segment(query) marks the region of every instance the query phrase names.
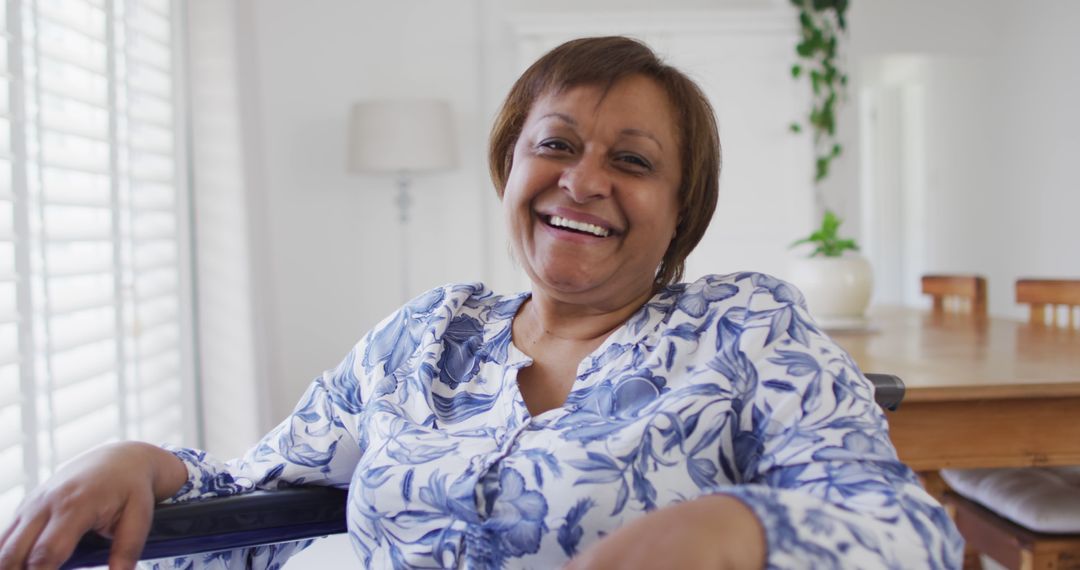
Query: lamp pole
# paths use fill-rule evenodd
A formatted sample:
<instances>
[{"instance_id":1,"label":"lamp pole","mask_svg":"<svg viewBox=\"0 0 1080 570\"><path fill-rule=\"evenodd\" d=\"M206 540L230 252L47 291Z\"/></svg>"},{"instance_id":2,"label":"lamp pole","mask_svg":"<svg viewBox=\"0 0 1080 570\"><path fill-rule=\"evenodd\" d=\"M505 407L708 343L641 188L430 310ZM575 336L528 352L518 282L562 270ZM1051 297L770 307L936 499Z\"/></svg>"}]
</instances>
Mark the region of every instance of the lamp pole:
<instances>
[{"instance_id":1,"label":"lamp pole","mask_svg":"<svg viewBox=\"0 0 1080 570\"><path fill-rule=\"evenodd\" d=\"M409 245L409 219L408 215L411 204L411 198L409 192L411 181L407 171L400 171L397 178L397 195L395 201L399 211L399 221L400 235L399 239L401 256L399 265L400 269L400 286L402 302L408 301L410 293L410 275L411 253Z\"/></svg>"},{"instance_id":2,"label":"lamp pole","mask_svg":"<svg viewBox=\"0 0 1080 570\"><path fill-rule=\"evenodd\" d=\"M349 121L349 142L347 166L352 173L381 173L395 175L397 190L395 201L399 215L400 288L402 300L407 301L411 294L411 243L414 233L409 223L409 209L412 203L410 188L414 176L418 174L452 169L458 164L451 108L446 101L434 99L390 99L359 101L353 104Z\"/></svg>"}]
</instances>

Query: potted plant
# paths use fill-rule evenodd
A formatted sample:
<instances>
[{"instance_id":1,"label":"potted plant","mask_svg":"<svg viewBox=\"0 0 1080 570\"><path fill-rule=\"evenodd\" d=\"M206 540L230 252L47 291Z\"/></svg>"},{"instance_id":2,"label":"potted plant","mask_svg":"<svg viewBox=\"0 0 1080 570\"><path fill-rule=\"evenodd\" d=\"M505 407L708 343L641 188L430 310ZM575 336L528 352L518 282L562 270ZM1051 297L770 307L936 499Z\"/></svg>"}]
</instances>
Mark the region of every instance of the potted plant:
<instances>
[{"instance_id":1,"label":"potted plant","mask_svg":"<svg viewBox=\"0 0 1080 570\"><path fill-rule=\"evenodd\" d=\"M865 257L856 254L858 247L854 240L839 237L839 228L842 222L832 211L826 210L821 226L808 236L793 243L791 247L809 244L816 246L809 256L795 259L791 266L791 279L802 291L812 314L824 328L839 328L860 327L865 324L864 317L872 289L872 276L869 264Z\"/></svg>"},{"instance_id":2,"label":"potted plant","mask_svg":"<svg viewBox=\"0 0 1080 570\"><path fill-rule=\"evenodd\" d=\"M866 259L857 253L858 247L854 240L841 238L838 232L842 221L824 205L819 186L828 177L832 161L840 157L843 149L836 137L836 116L847 80L839 58L842 35L846 30L846 11L849 0L791 0L798 12L801 34L795 49L799 59L791 68L791 76L797 80L805 77L811 89L811 106L806 123L812 136L814 152L814 190L823 214L821 226L808 237L795 242L792 247L809 243L817 245L808 258L793 261L791 280L802 289L811 312L824 327L861 326L872 286L870 268ZM804 130L801 122L793 122L790 128L795 134Z\"/></svg>"}]
</instances>

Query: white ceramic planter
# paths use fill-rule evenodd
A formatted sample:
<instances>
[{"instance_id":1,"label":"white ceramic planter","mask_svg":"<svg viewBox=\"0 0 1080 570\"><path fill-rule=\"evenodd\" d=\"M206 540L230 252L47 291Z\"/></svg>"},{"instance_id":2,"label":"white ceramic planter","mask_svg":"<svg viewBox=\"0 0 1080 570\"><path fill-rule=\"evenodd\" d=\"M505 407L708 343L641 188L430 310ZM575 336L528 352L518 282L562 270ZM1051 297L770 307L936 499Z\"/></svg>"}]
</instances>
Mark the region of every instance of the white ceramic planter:
<instances>
[{"instance_id":1,"label":"white ceramic planter","mask_svg":"<svg viewBox=\"0 0 1080 570\"><path fill-rule=\"evenodd\" d=\"M863 256L853 252L848 252L840 257L810 257L793 259L791 264L790 279L803 293L811 313L821 326L839 328L865 324L864 318L872 290L872 273L869 263Z\"/></svg>"}]
</instances>

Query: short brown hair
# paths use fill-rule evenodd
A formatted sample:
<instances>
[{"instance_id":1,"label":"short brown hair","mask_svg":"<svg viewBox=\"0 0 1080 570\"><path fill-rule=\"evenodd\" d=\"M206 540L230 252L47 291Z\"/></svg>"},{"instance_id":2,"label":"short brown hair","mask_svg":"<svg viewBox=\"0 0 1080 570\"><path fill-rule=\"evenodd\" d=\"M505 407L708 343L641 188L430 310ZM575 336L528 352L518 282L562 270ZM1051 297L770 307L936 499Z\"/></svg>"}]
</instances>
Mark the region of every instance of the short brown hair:
<instances>
[{"instance_id":1,"label":"short brown hair","mask_svg":"<svg viewBox=\"0 0 1080 570\"><path fill-rule=\"evenodd\" d=\"M721 151L713 109L698 85L680 71L666 64L646 45L636 40L619 36L575 39L556 47L530 66L514 84L495 120L489 143L489 165L491 177L501 200L512 167L513 151L529 112L536 100L551 90L558 92L581 85L597 85L609 90L619 79L634 75L643 75L656 81L668 95L677 119L681 161L681 186L678 193L679 220L674 237L665 253L657 272L655 283L659 287L681 280L686 258L702 238L715 210L717 201L721 159Z\"/></svg>"}]
</instances>

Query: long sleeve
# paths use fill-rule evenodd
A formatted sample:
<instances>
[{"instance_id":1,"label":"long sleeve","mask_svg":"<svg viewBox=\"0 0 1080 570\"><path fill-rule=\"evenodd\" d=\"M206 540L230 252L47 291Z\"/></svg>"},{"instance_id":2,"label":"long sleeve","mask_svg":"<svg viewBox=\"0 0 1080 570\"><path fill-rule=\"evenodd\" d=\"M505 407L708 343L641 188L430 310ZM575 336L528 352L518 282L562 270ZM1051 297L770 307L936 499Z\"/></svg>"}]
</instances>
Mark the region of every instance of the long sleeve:
<instances>
[{"instance_id":1,"label":"long sleeve","mask_svg":"<svg viewBox=\"0 0 1080 570\"><path fill-rule=\"evenodd\" d=\"M817 329L807 313L800 294L787 283L757 275L757 287L745 314L733 315L718 328L716 368L733 379L745 397L734 439L735 465L743 484L716 490L739 498L757 514L766 530L769 568L954 568L960 566L963 542L943 508L922 489L912 471L900 462L889 439L885 416L873 398L873 389L847 354Z\"/></svg>"},{"instance_id":2,"label":"long sleeve","mask_svg":"<svg viewBox=\"0 0 1080 570\"><path fill-rule=\"evenodd\" d=\"M267 434L241 458L222 462L199 450L165 446L184 463L188 471L188 482L167 502L178 502L238 494L258 489L270 489L305 484L347 487L361 452L357 440L355 415L360 411L359 386L353 373L357 351L363 347L363 341L350 352L338 367L324 373L312 383L290 416ZM215 552L153 561L145 565L152 570L177 569L194 567L209 570L220 570L280 567L288 558L310 545L313 539L295 542Z\"/></svg>"},{"instance_id":3,"label":"long sleeve","mask_svg":"<svg viewBox=\"0 0 1080 570\"><path fill-rule=\"evenodd\" d=\"M201 450L164 446L184 463L188 472L188 482L167 502L178 502L238 494L260 489L272 489L302 485L317 485L348 488L357 465L367 445L360 423L365 397L387 382L393 382L397 373L409 361L446 294L443 289L435 289L420 296L382 321L359 341L337 367L326 371L312 382L291 414L265 436L242 457L222 462ZM195 567L210 570L225 570L237 568L276 568L314 541L304 541L230 550L154 561L146 565L153 570L174 569Z\"/></svg>"},{"instance_id":4,"label":"long sleeve","mask_svg":"<svg viewBox=\"0 0 1080 570\"><path fill-rule=\"evenodd\" d=\"M165 446L184 463L188 471L188 482L167 502L178 502L238 494L258 489L271 489L306 484L347 488L361 451L357 438L356 417L360 410L359 386L355 372L356 353L365 346L362 340L346 357L337 368L325 372L311 384L292 413L264 437L242 457L228 461L220 461L199 450ZM280 567L289 558L310 545L313 539L301 541L207 553L153 561L145 565L152 570L191 568L222 570Z\"/></svg>"},{"instance_id":5,"label":"long sleeve","mask_svg":"<svg viewBox=\"0 0 1080 570\"><path fill-rule=\"evenodd\" d=\"M385 318L361 339L335 368L326 371L311 384L291 414L264 437L242 457L228 461L220 461L199 450L170 447L171 451L186 464L189 476L187 483L170 501L179 501L237 494L257 489L270 489L300 485L319 485L347 488L366 444L360 425L365 398L384 389L386 384L395 384L400 371L407 367L431 322L438 317L447 293L447 287L427 291Z\"/></svg>"},{"instance_id":6,"label":"long sleeve","mask_svg":"<svg viewBox=\"0 0 1080 570\"><path fill-rule=\"evenodd\" d=\"M386 391L404 377L415 359L422 338L433 322L440 320L450 288L442 287L422 294L380 322L358 342L337 367L326 371L312 382L292 413L240 458L221 461L200 450L165 446L184 463L188 472L188 482L167 502L178 502L238 494L260 489L272 489L302 485L317 485L348 488L367 444L362 418L367 398ZM296 542L215 552L152 562L149 566L154 569L195 567L216 570L239 568L276 568L313 541Z\"/></svg>"},{"instance_id":7,"label":"long sleeve","mask_svg":"<svg viewBox=\"0 0 1080 570\"><path fill-rule=\"evenodd\" d=\"M188 483L170 500L181 501L237 494L257 489L269 489L306 484L346 488L361 453L357 430L357 417L360 412L360 391L355 372L356 353L365 346L361 341L345 358L337 368L325 372L311 384L290 416L268 433L242 457L228 461L219 461L201 451L179 448L168 448L184 462L188 470Z\"/></svg>"}]
</instances>

